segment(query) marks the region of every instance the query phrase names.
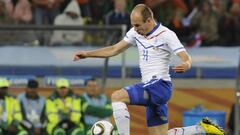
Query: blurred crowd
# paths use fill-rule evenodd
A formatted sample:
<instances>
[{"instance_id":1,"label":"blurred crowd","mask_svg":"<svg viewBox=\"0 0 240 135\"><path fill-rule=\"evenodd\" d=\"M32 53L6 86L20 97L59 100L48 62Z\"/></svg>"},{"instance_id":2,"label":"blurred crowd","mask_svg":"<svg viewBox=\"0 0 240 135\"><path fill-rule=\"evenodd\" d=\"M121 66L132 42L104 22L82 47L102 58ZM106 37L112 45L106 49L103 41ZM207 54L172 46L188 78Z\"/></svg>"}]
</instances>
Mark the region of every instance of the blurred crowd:
<instances>
[{"instance_id":1,"label":"blurred crowd","mask_svg":"<svg viewBox=\"0 0 240 135\"><path fill-rule=\"evenodd\" d=\"M178 36L185 46L191 47L202 46L212 46L216 45L221 46L235 46L240 45L240 0L0 0L0 24L31 24L42 25L46 24L55 25L86 25L90 24L99 25L105 25L126 24L129 30L131 26L129 16L132 9L136 4L145 3L153 10L156 20L162 24L169 27L176 32ZM84 32L76 33L76 31L65 31L59 32L53 34L51 41L51 43L68 42L79 42L79 40L86 40Z\"/></svg>"},{"instance_id":2,"label":"blurred crowd","mask_svg":"<svg viewBox=\"0 0 240 135\"><path fill-rule=\"evenodd\" d=\"M112 114L111 100L102 92L98 85L98 82L93 78L86 81L86 86L84 89L85 91L79 95L73 92L71 88L70 83L67 79L63 78L56 79L55 85L49 97L44 96L39 94L39 84L37 80L28 80L28 82L24 92L19 94L17 97L14 96L9 93L9 89L11 89L10 82L4 78L0 78L0 135L91 135L91 128L95 122L101 120L105 120L109 121ZM115 129L113 135L117 134Z\"/></svg>"}]
</instances>

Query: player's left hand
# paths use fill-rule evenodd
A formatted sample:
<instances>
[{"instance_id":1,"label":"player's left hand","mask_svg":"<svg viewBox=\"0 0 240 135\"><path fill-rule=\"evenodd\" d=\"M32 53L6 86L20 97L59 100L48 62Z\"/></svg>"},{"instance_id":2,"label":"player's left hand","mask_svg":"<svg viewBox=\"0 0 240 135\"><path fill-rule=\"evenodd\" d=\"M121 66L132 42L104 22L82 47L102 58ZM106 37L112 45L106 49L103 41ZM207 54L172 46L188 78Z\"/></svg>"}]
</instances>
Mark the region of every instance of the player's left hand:
<instances>
[{"instance_id":1,"label":"player's left hand","mask_svg":"<svg viewBox=\"0 0 240 135\"><path fill-rule=\"evenodd\" d=\"M177 65L172 68L176 73L182 73L186 71L190 68L190 64L187 62L182 62L181 64Z\"/></svg>"},{"instance_id":2,"label":"player's left hand","mask_svg":"<svg viewBox=\"0 0 240 135\"><path fill-rule=\"evenodd\" d=\"M81 59L83 59L87 57L87 51L80 51L76 53L75 52L73 59L73 61L77 61Z\"/></svg>"}]
</instances>

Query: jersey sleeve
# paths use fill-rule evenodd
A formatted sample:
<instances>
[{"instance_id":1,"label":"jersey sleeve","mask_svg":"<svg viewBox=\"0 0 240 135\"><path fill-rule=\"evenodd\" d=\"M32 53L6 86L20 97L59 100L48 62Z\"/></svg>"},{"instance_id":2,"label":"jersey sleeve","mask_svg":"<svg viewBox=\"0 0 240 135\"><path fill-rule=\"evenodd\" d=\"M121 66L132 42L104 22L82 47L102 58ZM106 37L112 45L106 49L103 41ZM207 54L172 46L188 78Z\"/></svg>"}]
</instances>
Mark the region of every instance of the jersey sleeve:
<instances>
[{"instance_id":1,"label":"jersey sleeve","mask_svg":"<svg viewBox=\"0 0 240 135\"><path fill-rule=\"evenodd\" d=\"M176 34L172 31L171 31L166 35L166 39L168 47L172 50L175 55L180 52L182 51L186 51L184 47L178 38Z\"/></svg>"},{"instance_id":2,"label":"jersey sleeve","mask_svg":"<svg viewBox=\"0 0 240 135\"><path fill-rule=\"evenodd\" d=\"M126 34L124 38L122 39L125 41L129 43L129 44L136 45L135 38L135 33L134 28L131 28Z\"/></svg>"}]
</instances>

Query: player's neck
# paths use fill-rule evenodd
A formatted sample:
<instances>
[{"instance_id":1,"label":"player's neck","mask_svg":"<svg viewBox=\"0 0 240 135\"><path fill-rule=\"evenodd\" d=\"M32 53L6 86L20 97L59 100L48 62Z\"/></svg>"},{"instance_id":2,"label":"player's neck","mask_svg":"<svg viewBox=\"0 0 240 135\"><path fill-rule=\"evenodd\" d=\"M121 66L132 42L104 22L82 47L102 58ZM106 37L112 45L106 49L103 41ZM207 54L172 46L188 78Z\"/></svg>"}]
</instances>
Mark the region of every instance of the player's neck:
<instances>
[{"instance_id":1,"label":"player's neck","mask_svg":"<svg viewBox=\"0 0 240 135\"><path fill-rule=\"evenodd\" d=\"M152 26L150 31L152 31L157 25L158 24L154 21L152 24Z\"/></svg>"},{"instance_id":2,"label":"player's neck","mask_svg":"<svg viewBox=\"0 0 240 135\"><path fill-rule=\"evenodd\" d=\"M157 25L158 24L154 21L155 22L150 23L151 28L150 26L149 29L146 35L144 36L149 36L147 35L153 31L153 28L154 30Z\"/></svg>"}]
</instances>

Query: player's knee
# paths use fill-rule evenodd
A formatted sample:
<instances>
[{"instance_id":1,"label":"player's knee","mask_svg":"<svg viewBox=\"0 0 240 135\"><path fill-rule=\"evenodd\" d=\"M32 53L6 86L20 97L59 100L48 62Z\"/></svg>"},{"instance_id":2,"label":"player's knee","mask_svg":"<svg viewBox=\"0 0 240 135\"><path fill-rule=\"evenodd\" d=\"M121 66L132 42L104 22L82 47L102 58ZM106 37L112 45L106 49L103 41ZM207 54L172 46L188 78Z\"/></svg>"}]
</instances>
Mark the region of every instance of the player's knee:
<instances>
[{"instance_id":1,"label":"player's knee","mask_svg":"<svg viewBox=\"0 0 240 135\"><path fill-rule=\"evenodd\" d=\"M116 102L120 100L121 98L119 95L119 91L116 91L112 93L111 98L112 102Z\"/></svg>"},{"instance_id":2,"label":"player's knee","mask_svg":"<svg viewBox=\"0 0 240 135\"><path fill-rule=\"evenodd\" d=\"M126 95L123 90L118 90L114 92L113 92L111 96L112 103L113 102L126 102L123 100L127 97L124 95Z\"/></svg>"}]
</instances>

